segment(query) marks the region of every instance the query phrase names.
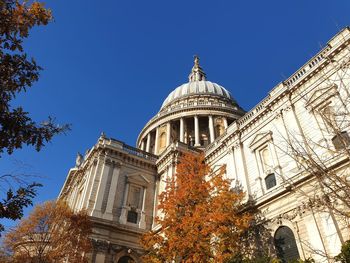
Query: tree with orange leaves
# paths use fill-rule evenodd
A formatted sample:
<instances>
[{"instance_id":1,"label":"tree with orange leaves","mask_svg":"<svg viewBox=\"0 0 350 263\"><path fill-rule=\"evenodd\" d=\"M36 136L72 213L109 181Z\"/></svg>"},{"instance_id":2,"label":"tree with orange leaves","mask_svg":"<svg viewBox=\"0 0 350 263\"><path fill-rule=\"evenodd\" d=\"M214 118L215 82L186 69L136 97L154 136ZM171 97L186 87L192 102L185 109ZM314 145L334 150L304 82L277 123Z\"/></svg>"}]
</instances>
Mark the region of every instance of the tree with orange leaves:
<instances>
[{"instance_id":1,"label":"tree with orange leaves","mask_svg":"<svg viewBox=\"0 0 350 263\"><path fill-rule=\"evenodd\" d=\"M248 213L242 212L242 202L245 194L241 191L232 189L230 180L225 178L225 165L215 172L204 161L204 155L184 154L176 168L176 175L168 180L165 191L159 195L160 201L158 208L161 212L160 216L156 218L157 228L142 237L141 242L146 252L143 262L184 262L189 263L194 262L198 263L205 262L224 262L240 251L241 237L249 227L253 217Z\"/></svg>"},{"instance_id":2,"label":"tree with orange leaves","mask_svg":"<svg viewBox=\"0 0 350 263\"><path fill-rule=\"evenodd\" d=\"M71 210L67 204L61 201L51 201L35 207L29 217L22 220L17 227L7 233L4 240L5 248L10 262L46 263L51 262L62 262L79 263L88 262L86 254L91 252L91 243L89 236L91 233L91 226L87 214L83 211L75 213Z\"/></svg>"}]
</instances>

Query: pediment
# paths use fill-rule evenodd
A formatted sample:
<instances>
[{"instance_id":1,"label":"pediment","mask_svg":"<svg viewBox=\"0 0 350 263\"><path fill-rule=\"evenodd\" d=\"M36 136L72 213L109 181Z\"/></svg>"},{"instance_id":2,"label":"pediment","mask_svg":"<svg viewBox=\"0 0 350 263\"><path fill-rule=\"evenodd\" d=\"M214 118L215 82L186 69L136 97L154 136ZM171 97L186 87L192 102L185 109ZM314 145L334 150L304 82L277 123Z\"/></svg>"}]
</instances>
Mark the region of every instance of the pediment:
<instances>
[{"instance_id":1,"label":"pediment","mask_svg":"<svg viewBox=\"0 0 350 263\"><path fill-rule=\"evenodd\" d=\"M322 88L320 88L313 92L310 97L307 101L305 107L309 110L311 110L319 107L320 106L330 98L334 96L338 93L337 85L335 84L333 84L333 85Z\"/></svg>"},{"instance_id":2,"label":"pediment","mask_svg":"<svg viewBox=\"0 0 350 263\"><path fill-rule=\"evenodd\" d=\"M268 132L264 132L256 134L255 136L249 145L249 148L253 151L255 150L262 145L272 140L272 131L266 131Z\"/></svg>"},{"instance_id":3,"label":"pediment","mask_svg":"<svg viewBox=\"0 0 350 263\"><path fill-rule=\"evenodd\" d=\"M147 187L150 183L151 182L140 173L133 173L135 174L130 174L126 176L127 178L127 182L133 184L142 186Z\"/></svg>"}]
</instances>

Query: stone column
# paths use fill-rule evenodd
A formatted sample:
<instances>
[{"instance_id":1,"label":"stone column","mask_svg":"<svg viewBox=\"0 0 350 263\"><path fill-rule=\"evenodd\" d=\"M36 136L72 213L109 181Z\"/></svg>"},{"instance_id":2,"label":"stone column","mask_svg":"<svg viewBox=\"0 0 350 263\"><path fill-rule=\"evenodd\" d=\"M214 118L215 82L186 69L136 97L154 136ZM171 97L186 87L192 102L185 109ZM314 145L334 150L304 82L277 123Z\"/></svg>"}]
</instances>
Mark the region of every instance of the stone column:
<instances>
[{"instance_id":1,"label":"stone column","mask_svg":"<svg viewBox=\"0 0 350 263\"><path fill-rule=\"evenodd\" d=\"M111 220L113 220L113 209L115 197L117 189L117 185L120 171L121 167L120 163L119 163L114 164L114 165L110 189L108 196L106 208L104 216L104 218Z\"/></svg>"},{"instance_id":2,"label":"stone column","mask_svg":"<svg viewBox=\"0 0 350 263\"><path fill-rule=\"evenodd\" d=\"M170 144L171 136L171 122L169 121L166 125L166 137L167 135L166 140L166 146L167 148Z\"/></svg>"},{"instance_id":3,"label":"stone column","mask_svg":"<svg viewBox=\"0 0 350 263\"><path fill-rule=\"evenodd\" d=\"M151 137L151 133L150 131L147 135L146 150L146 152L149 152L150 150L150 145Z\"/></svg>"},{"instance_id":4,"label":"stone column","mask_svg":"<svg viewBox=\"0 0 350 263\"><path fill-rule=\"evenodd\" d=\"M110 168L111 164L111 162L109 159L105 159L105 161L103 167L97 191L96 199L93 211L92 212L92 216L101 217L101 211L104 195L105 190Z\"/></svg>"},{"instance_id":5,"label":"stone column","mask_svg":"<svg viewBox=\"0 0 350 263\"><path fill-rule=\"evenodd\" d=\"M188 129L186 119L184 119L184 143L186 144L190 143L188 141Z\"/></svg>"},{"instance_id":6,"label":"stone column","mask_svg":"<svg viewBox=\"0 0 350 263\"><path fill-rule=\"evenodd\" d=\"M154 154L157 154L158 152L158 146L159 142L158 144L159 131L159 127L157 127L156 130L155 141L155 145Z\"/></svg>"},{"instance_id":7,"label":"stone column","mask_svg":"<svg viewBox=\"0 0 350 263\"><path fill-rule=\"evenodd\" d=\"M227 129L228 125L227 118L225 117L223 117L224 128Z\"/></svg>"},{"instance_id":8,"label":"stone column","mask_svg":"<svg viewBox=\"0 0 350 263\"><path fill-rule=\"evenodd\" d=\"M209 127L210 143L211 143L215 140L214 125L213 121L213 117L211 115L207 116L209 117Z\"/></svg>"},{"instance_id":9,"label":"stone column","mask_svg":"<svg viewBox=\"0 0 350 263\"><path fill-rule=\"evenodd\" d=\"M195 145L193 146L200 146L199 133L199 120L197 115L195 116L194 117L194 122L195 138Z\"/></svg>"},{"instance_id":10,"label":"stone column","mask_svg":"<svg viewBox=\"0 0 350 263\"><path fill-rule=\"evenodd\" d=\"M141 150L143 150L144 152L145 148L145 143L143 138L141 141Z\"/></svg>"},{"instance_id":11,"label":"stone column","mask_svg":"<svg viewBox=\"0 0 350 263\"><path fill-rule=\"evenodd\" d=\"M180 142L184 142L184 119L182 118L180 118L180 125L179 140Z\"/></svg>"}]
</instances>

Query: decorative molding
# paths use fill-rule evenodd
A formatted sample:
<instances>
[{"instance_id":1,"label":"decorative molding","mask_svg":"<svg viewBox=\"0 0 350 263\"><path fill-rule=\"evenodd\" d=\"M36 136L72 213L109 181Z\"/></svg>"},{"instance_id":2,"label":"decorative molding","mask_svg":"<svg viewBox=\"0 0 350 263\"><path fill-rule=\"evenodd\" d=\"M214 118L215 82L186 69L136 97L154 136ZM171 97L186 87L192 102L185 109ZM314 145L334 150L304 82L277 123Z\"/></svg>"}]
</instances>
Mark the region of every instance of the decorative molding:
<instances>
[{"instance_id":1,"label":"decorative molding","mask_svg":"<svg viewBox=\"0 0 350 263\"><path fill-rule=\"evenodd\" d=\"M249 148L253 151L260 147L262 145L272 140L272 131L268 131L270 132L263 132L256 135L253 139L249 145Z\"/></svg>"},{"instance_id":2,"label":"decorative molding","mask_svg":"<svg viewBox=\"0 0 350 263\"><path fill-rule=\"evenodd\" d=\"M145 178L142 174L138 173L134 173L126 176L127 183L133 184L134 185L138 185L144 187L148 187L148 186L150 183L150 181Z\"/></svg>"},{"instance_id":3,"label":"decorative molding","mask_svg":"<svg viewBox=\"0 0 350 263\"><path fill-rule=\"evenodd\" d=\"M332 84L332 85L322 88L317 89L312 93L310 97L307 101L305 105L306 108L310 111L314 110L320 107L322 107L322 104L327 101L332 97L333 97L339 93L338 90L338 88L336 84Z\"/></svg>"}]
</instances>

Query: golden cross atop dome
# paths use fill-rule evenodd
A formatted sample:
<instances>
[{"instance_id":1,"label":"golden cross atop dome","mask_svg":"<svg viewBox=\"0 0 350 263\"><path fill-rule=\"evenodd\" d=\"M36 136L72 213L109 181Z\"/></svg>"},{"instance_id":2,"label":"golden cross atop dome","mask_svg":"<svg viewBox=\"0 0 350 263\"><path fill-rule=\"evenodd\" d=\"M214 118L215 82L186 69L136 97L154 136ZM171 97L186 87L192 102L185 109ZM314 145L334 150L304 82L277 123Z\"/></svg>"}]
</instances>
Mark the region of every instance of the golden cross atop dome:
<instances>
[{"instance_id":1,"label":"golden cross atop dome","mask_svg":"<svg viewBox=\"0 0 350 263\"><path fill-rule=\"evenodd\" d=\"M205 81L206 79L206 75L202 68L201 68L199 64L199 60L200 60L198 55L194 55L194 67L193 65L192 70L189 76L189 80L190 82L197 81Z\"/></svg>"}]
</instances>

